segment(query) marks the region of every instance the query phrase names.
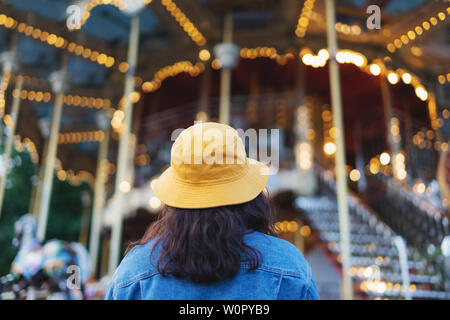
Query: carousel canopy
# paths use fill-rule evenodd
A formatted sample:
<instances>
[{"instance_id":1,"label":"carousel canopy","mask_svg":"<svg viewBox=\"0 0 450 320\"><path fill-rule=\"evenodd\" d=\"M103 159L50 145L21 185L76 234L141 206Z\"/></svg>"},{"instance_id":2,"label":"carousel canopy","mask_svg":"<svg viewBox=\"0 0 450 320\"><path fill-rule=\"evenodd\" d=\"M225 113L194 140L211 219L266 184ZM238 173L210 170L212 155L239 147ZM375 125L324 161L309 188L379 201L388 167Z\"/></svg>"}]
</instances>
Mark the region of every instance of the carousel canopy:
<instances>
[{"instance_id":1,"label":"carousel canopy","mask_svg":"<svg viewBox=\"0 0 450 320\"><path fill-rule=\"evenodd\" d=\"M213 47L222 41L224 17L231 9L233 16L233 40L241 49L241 60L234 72L232 94L250 92L252 63L261 69L260 83L276 90L293 84L297 70L296 63L291 62L275 64L259 58L269 57L274 52L280 56L291 53L297 58L301 48L308 47L314 52L326 47L326 31L325 10L323 1L215 0L145 1L146 6L140 13L140 37L138 66L136 71L137 81L138 104L145 105L138 120L141 130L138 137L147 138L148 118L154 113L178 106L194 106L199 97L200 77L195 77L204 70L204 63L214 62ZM67 67L70 83L66 98L60 133L91 132L90 138L74 140L86 140L94 143L69 143L58 149L58 156L67 168L95 172L97 117L99 110L116 108L123 94L123 80L128 68L126 58L131 18L123 12L124 1L116 0L71 1L67 0L2 0L0 4L0 51L8 51L15 46L20 64L19 74L27 75L23 98L29 106L21 111L27 115L19 121L18 134L30 137L41 151L43 138L39 120L47 119L51 116L52 98L45 99L45 92L51 93L49 78L51 73L59 69L64 55L68 56ZM445 1L405 0L343 0L336 2L339 47L360 52L370 60L377 58L387 59L392 66L414 71L424 82L434 83L450 69L448 33L448 9ZM344 101L347 123L360 105L358 101L361 96L377 96L371 89L373 83L369 81L356 90L351 84L365 75L356 75L352 69L343 72L351 81L343 83ZM307 75L308 88L328 98L327 76L325 72ZM367 7L374 4L381 8L381 29L367 29ZM71 5L78 5L82 10L81 28L71 31L67 26ZM211 96L218 96L219 87L217 71L212 80ZM257 51L242 51L253 48L262 48L268 52L262 54ZM183 93L173 97L173 89ZM157 99L159 107L152 107ZM44 98L35 99L35 94ZM66 143L71 139L67 134ZM275 50L270 55L267 50Z\"/></svg>"}]
</instances>

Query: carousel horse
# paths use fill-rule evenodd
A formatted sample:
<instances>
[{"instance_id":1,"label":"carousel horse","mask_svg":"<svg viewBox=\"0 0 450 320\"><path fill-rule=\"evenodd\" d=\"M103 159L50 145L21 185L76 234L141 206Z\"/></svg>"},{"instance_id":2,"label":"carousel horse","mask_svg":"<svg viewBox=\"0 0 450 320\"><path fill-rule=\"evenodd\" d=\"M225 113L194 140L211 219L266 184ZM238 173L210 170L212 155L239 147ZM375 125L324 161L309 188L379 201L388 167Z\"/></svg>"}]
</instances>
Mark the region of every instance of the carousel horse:
<instances>
[{"instance_id":1,"label":"carousel horse","mask_svg":"<svg viewBox=\"0 0 450 320\"><path fill-rule=\"evenodd\" d=\"M12 264L11 273L16 279L25 280L29 286L36 288L43 286L53 292L59 292L65 294L65 297L71 299L83 298L83 291L84 285L90 276L90 260L88 252L81 244L76 242L68 243L64 241L53 239L48 241L42 245L36 236L37 232L37 222L33 215L27 213L17 221L14 226L15 237L13 243L19 250ZM79 290L69 288L67 280L71 274L69 266L76 266L75 271L78 277L77 281L80 285ZM63 298L59 294L57 298Z\"/></svg>"}]
</instances>

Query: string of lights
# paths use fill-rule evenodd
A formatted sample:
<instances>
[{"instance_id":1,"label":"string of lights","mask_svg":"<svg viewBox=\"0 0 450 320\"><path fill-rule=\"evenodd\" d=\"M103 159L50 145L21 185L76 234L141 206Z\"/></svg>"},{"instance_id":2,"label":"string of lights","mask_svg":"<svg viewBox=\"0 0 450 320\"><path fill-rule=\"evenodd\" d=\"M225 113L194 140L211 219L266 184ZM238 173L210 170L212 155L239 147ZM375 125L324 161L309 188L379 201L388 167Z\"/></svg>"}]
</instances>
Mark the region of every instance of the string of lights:
<instances>
[{"instance_id":1,"label":"string of lights","mask_svg":"<svg viewBox=\"0 0 450 320\"><path fill-rule=\"evenodd\" d=\"M61 181L66 181L73 186L78 186L83 183L87 183L92 189L95 182L94 176L89 172L85 170L81 170L77 172L70 170L64 170L62 164L61 160L57 158L55 162L56 176Z\"/></svg>"},{"instance_id":2,"label":"string of lights","mask_svg":"<svg viewBox=\"0 0 450 320\"><path fill-rule=\"evenodd\" d=\"M199 46L203 46L207 43L206 39L203 35L198 29L191 21L182 11L175 3L174 1L170 0L161 0L162 4L166 9L184 30L193 41Z\"/></svg>"},{"instance_id":3,"label":"string of lights","mask_svg":"<svg viewBox=\"0 0 450 320\"><path fill-rule=\"evenodd\" d=\"M188 61L181 61L168 66L166 66L160 69L155 73L154 78L150 81L145 81L142 85L142 90L145 92L152 92L156 90L160 87L162 82L169 77L173 77L181 73L185 72L189 74L194 77L204 71L204 64L201 62L199 62L194 65Z\"/></svg>"},{"instance_id":4,"label":"string of lights","mask_svg":"<svg viewBox=\"0 0 450 320\"><path fill-rule=\"evenodd\" d=\"M244 59L248 59L265 58L269 58L275 60L280 65L286 65L288 59L294 58L294 54L292 52L288 52L284 54L278 54L277 50L273 47L269 47L263 46L265 47L247 48L242 48L240 51L240 57Z\"/></svg>"},{"instance_id":5,"label":"string of lights","mask_svg":"<svg viewBox=\"0 0 450 320\"><path fill-rule=\"evenodd\" d=\"M315 0L306 0L303 7L302 11L299 17L295 33L298 37L303 38L306 34L307 27L308 27L312 12L313 12Z\"/></svg>"},{"instance_id":6,"label":"string of lights","mask_svg":"<svg viewBox=\"0 0 450 320\"><path fill-rule=\"evenodd\" d=\"M31 25L17 20L4 14L0 14L0 26L3 26L8 29L14 30L25 35L25 36L33 38L56 48L65 50L78 56L109 68L113 67L115 64L115 60L112 56L90 49L74 42L71 42L61 36L42 30Z\"/></svg>"},{"instance_id":7,"label":"string of lights","mask_svg":"<svg viewBox=\"0 0 450 320\"><path fill-rule=\"evenodd\" d=\"M7 89L11 76L11 72L9 71L5 73L2 80L0 88L0 117L1 119L4 115L6 102L5 99L5 92Z\"/></svg>"},{"instance_id":8,"label":"string of lights","mask_svg":"<svg viewBox=\"0 0 450 320\"><path fill-rule=\"evenodd\" d=\"M104 137L104 131L100 130L97 130L93 131L86 131L76 132L60 133L58 136L58 143L61 144L71 144L89 142L99 142L103 141Z\"/></svg>"},{"instance_id":9,"label":"string of lights","mask_svg":"<svg viewBox=\"0 0 450 320\"><path fill-rule=\"evenodd\" d=\"M68 182L72 185L77 186L84 182L88 183L92 187L94 184L94 178L92 174L84 170L77 172L70 170L66 171L62 169L62 164L60 159L56 159L56 173L59 180ZM18 152L28 152L33 163L36 164L39 162L39 154L36 147L34 142L30 138L26 137L22 139L20 135L16 135L14 140L14 144L15 148ZM5 117L5 123L6 121L6 115Z\"/></svg>"},{"instance_id":10,"label":"string of lights","mask_svg":"<svg viewBox=\"0 0 450 320\"><path fill-rule=\"evenodd\" d=\"M447 7L446 12L442 11L438 12L435 16L430 17L429 19L425 20L420 24L416 25L414 28L399 36L389 43L388 43L386 47L388 51L392 53L415 40L440 22L445 20L450 13L450 7Z\"/></svg>"},{"instance_id":11,"label":"string of lights","mask_svg":"<svg viewBox=\"0 0 450 320\"><path fill-rule=\"evenodd\" d=\"M103 109L108 109L111 107L111 103L110 99L105 98L91 97L68 94L64 96L64 104L68 106L86 107L90 108ZM13 97L18 97L19 95L22 100L34 101L39 102L49 102L52 97L52 93L47 91L32 90L28 90L24 89L19 92L16 88L12 92Z\"/></svg>"},{"instance_id":12,"label":"string of lights","mask_svg":"<svg viewBox=\"0 0 450 320\"><path fill-rule=\"evenodd\" d=\"M438 82L441 84L445 84L446 82L450 82L450 73L446 73L448 74L443 74L438 76Z\"/></svg>"}]
</instances>

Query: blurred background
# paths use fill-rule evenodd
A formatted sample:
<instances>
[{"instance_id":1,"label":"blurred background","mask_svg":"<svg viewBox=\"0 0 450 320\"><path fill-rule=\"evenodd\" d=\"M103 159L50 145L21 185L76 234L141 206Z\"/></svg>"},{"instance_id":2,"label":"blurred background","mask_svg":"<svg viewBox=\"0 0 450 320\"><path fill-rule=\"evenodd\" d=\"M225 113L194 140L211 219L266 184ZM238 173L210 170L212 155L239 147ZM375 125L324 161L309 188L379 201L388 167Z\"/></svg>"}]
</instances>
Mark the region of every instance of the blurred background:
<instances>
[{"instance_id":1,"label":"blurred background","mask_svg":"<svg viewBox=\"0 0 450 320\"><path fill-rule=\"evenodd\" d=\"M280 236L296 245L310 263L322 299L450 299L450 228L449 224L450 156L448 152L450 133L450 1L402 0L101 0L0 0L0 144L0 299L102 299L108 280L130 242L139 239L162 207L151 186L169 163L172 131L192 125L194 121L220 121L241 129L280 129L279 139L258 148L280 154L280 170L269 179L268 189L277 211Z\"/></svg>"}]
</instances>

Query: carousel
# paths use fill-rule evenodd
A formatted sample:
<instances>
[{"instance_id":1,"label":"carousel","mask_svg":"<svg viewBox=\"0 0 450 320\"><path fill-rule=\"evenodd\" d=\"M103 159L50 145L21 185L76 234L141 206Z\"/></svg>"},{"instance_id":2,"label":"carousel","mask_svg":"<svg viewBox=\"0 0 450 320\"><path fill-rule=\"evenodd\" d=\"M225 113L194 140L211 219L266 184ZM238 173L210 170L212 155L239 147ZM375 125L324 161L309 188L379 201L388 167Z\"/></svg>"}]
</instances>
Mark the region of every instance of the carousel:
<instances>
[{"instance_id":1,"label":"carousel","mask_svg":"<svg viewBox=\"0 0 450 320\"><path fill-rule=\"evenodd\" d=\"M102 299L104 292L129 243L140 238L163 206L151 188L160 174L170 163L170 148L176 131L199 121L215 121L244 129L279 129L268 141L258 141L258 150L271 150L267 160L278 169L269 178L268 189L277 210L280 236L296 245L309 261L322 299L450 299L450 233L449 216L450 194L450 46L448 42L450 6L448 1L404 0L246 0L0 0L0 245L0 299Z\"/></svg>"}]
</instances>

